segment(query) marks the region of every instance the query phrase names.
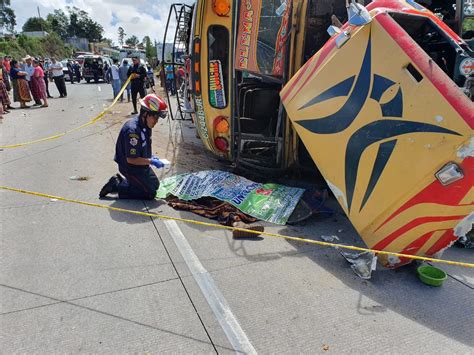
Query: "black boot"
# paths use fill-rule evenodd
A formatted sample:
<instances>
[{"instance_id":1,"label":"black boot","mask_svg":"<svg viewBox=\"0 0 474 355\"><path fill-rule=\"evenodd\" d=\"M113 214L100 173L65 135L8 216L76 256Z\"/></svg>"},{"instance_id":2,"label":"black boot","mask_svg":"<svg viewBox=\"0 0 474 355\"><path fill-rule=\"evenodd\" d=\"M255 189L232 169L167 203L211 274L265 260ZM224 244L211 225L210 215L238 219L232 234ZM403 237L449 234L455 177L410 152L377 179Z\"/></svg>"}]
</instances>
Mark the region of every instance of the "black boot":
<instances>
[{"instance_id":1,"label":"black boot","mask_svg":"<svg viewBox=\"0 0 474 355\"><path fill-rule=\"evenodd\" d=\"M115 175L116 176L112 176L109 180L102 188L99 194L99 197L102 198L106 196L107 194L111 193L118 192L118 186L120 182L119 178Z\"/></svg>"}]
</instances>

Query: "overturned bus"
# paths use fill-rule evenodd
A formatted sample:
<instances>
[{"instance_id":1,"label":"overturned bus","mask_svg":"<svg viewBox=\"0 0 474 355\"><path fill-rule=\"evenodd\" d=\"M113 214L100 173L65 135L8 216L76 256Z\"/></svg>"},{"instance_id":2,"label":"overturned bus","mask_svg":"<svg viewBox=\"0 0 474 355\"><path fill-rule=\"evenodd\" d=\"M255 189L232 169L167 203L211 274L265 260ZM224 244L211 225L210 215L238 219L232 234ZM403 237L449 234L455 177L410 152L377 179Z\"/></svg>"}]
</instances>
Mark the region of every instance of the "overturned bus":
<instances>
[{"instance_id":1,"label":"overturned bus","mask_svg":"<svg viewBox=\"0 0 474 355\"><path fill-rule=\"evenodd\" d=\"M451 28L430 10L412 1L378 0L364 6L353 1L346 9L345 1L294 1L246 0L230 2L226 0L200 1L190 8L188 93L182 97L192 109L198 133L209 150L241 167L269 174L314 163L364 241L370 248L415 255L435 256L471 229L474 217L474 166L473 149L474 106L472 99L473 54L468 44L454 31L461 25L450 23ZM390 268L409 262L394 258L381 258L382 263ZM455 9L456 1L452 1L448 9ZM341 26L338 18L348 20Z\"/></svg>"}]
</instances>

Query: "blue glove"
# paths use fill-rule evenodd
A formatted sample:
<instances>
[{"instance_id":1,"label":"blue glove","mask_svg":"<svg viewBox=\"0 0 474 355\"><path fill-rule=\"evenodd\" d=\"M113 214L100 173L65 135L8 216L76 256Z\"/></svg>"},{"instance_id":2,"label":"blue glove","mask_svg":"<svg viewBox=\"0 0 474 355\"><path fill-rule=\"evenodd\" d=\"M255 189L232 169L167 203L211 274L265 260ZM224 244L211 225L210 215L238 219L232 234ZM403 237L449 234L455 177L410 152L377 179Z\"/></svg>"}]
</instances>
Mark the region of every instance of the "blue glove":
<instances>
[{"instance_id":1,"label":"blue glove","mask_svg":"<svg viewBox=\"0 0 474 355\"><path fill-rule=\"evenodd\" d=\"M157 157L153 156L151 159L151 165L152 165L159 169L159 168L163 168L165 166Z\"/></svg>"}]
</instances>

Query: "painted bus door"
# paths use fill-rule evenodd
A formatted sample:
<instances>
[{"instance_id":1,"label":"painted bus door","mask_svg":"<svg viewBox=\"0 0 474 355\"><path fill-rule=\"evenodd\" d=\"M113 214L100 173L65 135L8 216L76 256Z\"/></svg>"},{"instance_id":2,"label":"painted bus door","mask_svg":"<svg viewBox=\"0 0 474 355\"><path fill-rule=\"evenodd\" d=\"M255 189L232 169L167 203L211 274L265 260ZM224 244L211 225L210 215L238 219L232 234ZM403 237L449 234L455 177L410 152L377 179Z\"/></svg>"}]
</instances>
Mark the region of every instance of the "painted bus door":
<instances>
[{"instance_id":1,"label":"painted bus door","mask_svg":"<svg viewBox=\"0 0 474 355\"><path fill-rule=\"evenodd\" d=\"M423 19L423 12L408 14L382 9L371 10L372 22L363 27L342 27L350 32L350 39L338 49L335 36L313 57L300 70L288 83L281 92L282 101L296 130L338 201L369 248L415 255L435 256L472 227L474 195L474 166L473 149L474 105L440 65L447 61L427 52L408 34L409 26L421 21L419 31L427 24L439 34L438 40L453 45L454 54L464 52L459 45L461 41L442 29L442 23L432 19ZM395 257L380 258L383 264L391 268L409 262Z\"/></svg>"}]
</instances>

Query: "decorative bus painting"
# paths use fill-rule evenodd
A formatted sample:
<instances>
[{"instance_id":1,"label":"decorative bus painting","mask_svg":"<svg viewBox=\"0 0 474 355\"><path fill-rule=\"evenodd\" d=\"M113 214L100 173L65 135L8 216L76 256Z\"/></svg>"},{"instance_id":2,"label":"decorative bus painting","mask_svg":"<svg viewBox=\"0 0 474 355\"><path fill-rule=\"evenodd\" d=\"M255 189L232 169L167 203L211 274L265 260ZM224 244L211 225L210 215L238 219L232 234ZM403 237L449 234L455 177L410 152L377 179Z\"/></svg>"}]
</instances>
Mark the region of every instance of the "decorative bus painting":
<instances>
[{"instance_id":1,"label":"decorative bus painting","mask_svg":"<svg viewBox=\"0 0 474 355\"><path fill-rule=\"evenodd\" d=\"M368 5L369 11L354 1L346 8L345 1L317 0L286 1L276 0L198 0L192 9L192 22L187 29L175 29L189 53L188 77L191 90L188 103L199 134L207 149L245 169L262 175L277 174L290 168L319 170L337 199L366 244L376 249L422 255L436 255L469 229L473 218L472 182L473 178L472 135L474 107L472 101L472 51L467 43L430 11L411 0L377 0ZM434 11L450 11L457 0L433 1ZM386 266L399 266L408 260L380 258ZM450 22L451 28L460 29L459 23Z\"/></svg>"},{"instance_id":2,"label":"decorative bus painting","mask_svg":"<svg viewBox=\"0 0 474 355\"><path fill-rule=\"evenodd\" d=\"M303 161L314 167L304 147L300 145L280 102L279 93L285 83L310 56L329 39L325 29L331 24L331 17L324 18L328 10L340 17L346 16L345 4L340 1L322 1L258 0L237 1L221 0L198 0L192 7L182 4L171 5L164 43L172 43L162 55L163 65L172 65L176 68L180 65L177 53L185 47L188 54L186 65L188 82L183 88L188 91L186 96L182 90L177 96L179 115L191 114L199 135L207 149L222 158L232 161L241 167L266 173L278 173ZM303 159L298 159L298 148L307 156Z\"/></svg>"},{"instance_id":3,"label":"decorative bus painting","mask_svg":"<svg viewBox=\"0 0 474 355\"><path fill-rule=\"evenodd\" d=\"M314 163L288 119L279 99L279 92L300 67L329 40L328 27L346 19L346 3L342 0L248 0L244 1L216 0L198 0L194 5L176 4L171 6L161 53L162 65L172 65L176 73L179 66L186 68L186 84L178 86L177 112L173 112L174 105L170 105L172 117L192 118L207 149L243 168L260 171L264 174L281 172L289 168L314 169ZM431 1L425 3L458 32L462 31L464 20L473 21L472 14L461 0ZM409 9L419 5L412 1L402 1ZM457 83L463 76L456 70L452 77ZM388 2L379 0L380 5Z\"/></svg>"}]
</instances>

